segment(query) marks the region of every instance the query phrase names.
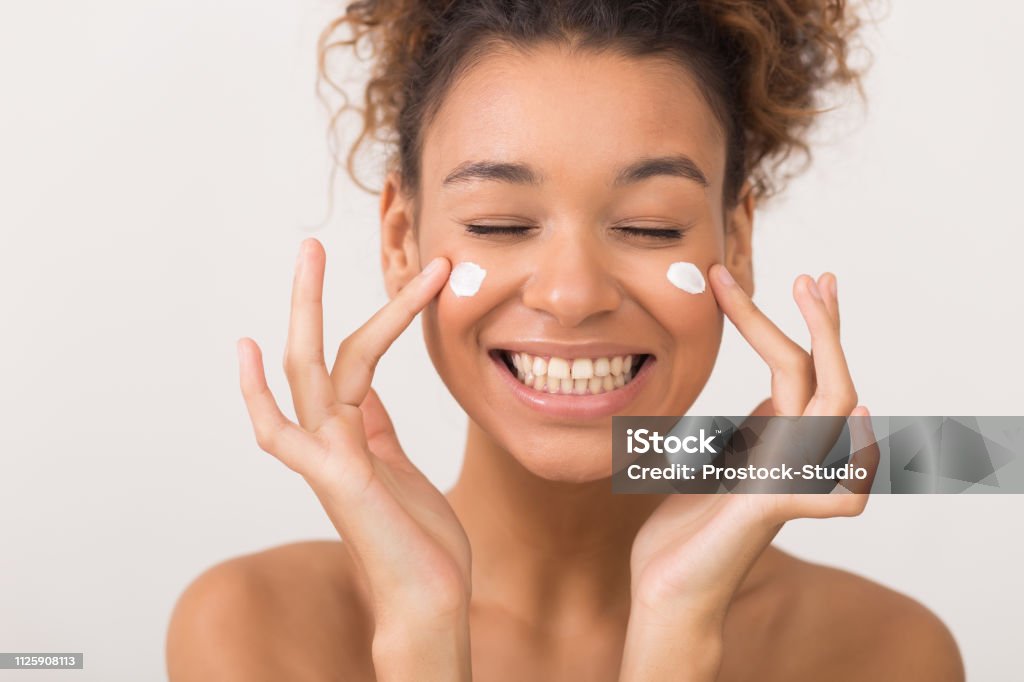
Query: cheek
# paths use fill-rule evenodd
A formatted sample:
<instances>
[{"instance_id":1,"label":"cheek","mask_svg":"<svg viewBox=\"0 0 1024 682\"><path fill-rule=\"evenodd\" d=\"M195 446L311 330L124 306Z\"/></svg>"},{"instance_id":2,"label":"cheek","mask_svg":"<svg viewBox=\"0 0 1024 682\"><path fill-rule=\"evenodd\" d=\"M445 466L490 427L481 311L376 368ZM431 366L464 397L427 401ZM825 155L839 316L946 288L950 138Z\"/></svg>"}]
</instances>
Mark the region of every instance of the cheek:
<instances>
[{"instance_id":1,"label":"cheek","mask_svg":"<svg viewBox=\"0 0 1024 682\"><path fill-rule=\"evenodd\" d=\"M687 352L715 352L720 342L723 324L723 316L707 280L709 267L717 260L710 256L690 261L674 259L672 255L667 255L654 263L649 263L647 267L632 274L631 294L658 322L680 346L675 349Z\"/></svg>"},{"instance_id":2,"label":"cheek","mask_svg":"<svg viewBox=\"0 0 1024 682\"><path fill-rule=\"evenodd\" d=\"M636 293L637 299L668 336L668 350L658 361L664 371L660 375L664 387L659 400L658 413L681 414L688 410L706 385L713 371L721 345L724 326L724 316L707 281L707 270L716 260L711 258L704 262L694 262L706 284L702 293L689 293L674 286L668 279L668 268L673 261L669 260L651 268L642 282L644 291ZM686 283L692 283L693 278L687 278Z\"/></svg>"},{"instance_id":3,"label":"cheek","mask_svg":"<svg viewBox=\"0 0 1024 682\"><path fill-rule=\"evenodd\" d=\"M514 263L499 259L497 255L484 252L474 253L465 250L458 252L440 253L452 262L453 268L451 276L433 304L437 307L438 322L445 329L449 329L456 333L469 331L491 311L513 296L522 279Z\"/></svg>"},{"instance_id":4,"label":"cheek","mask_svg":"<svg viewBox=\"0 0 1024 682\"><path fill-rule=\"evenodd\" d=\"M433 303L440 332L458 334L468 328L488 310L495 306L502 288L503 273L498 269L499 257L485 246L449 231L438 229L423 231L420 241L421 262L428 262L435 257L442 256L448 259L453 267L448 281Z\"/></svg>"},{"instance_id":5,"label":"cheek","mask_svg":"<svg viewBox=\"0 0 1024 682\"><path fill-rule=\"evenodd\" d=\"M721 338L723 317L708 280L708 270L714 264L722 261L724 254L724 242L723 231L711 221L688 233L679 247L643 253L629 260L619 278L629 289L630 295L677 341L686 341L688 348L717 345Z\"/></svg>"},{"instance_id":6,"label":"cheek","mask_svg":"<svg viewBox=\"0 0 1024 682\"><path fill-rule=\"evenodd\" d=\"M449 259L453 266L452 274L445 286L423 314L424 331L431 356L442 371L453 363L465 364L468 359L465 353L479 353L478 341L479 331L488 320L490 314L504 303L514 299L523 277L514 263L484 249L449 249L428 254L426 260L440 255Z\"/></svg>"}]
</instances>

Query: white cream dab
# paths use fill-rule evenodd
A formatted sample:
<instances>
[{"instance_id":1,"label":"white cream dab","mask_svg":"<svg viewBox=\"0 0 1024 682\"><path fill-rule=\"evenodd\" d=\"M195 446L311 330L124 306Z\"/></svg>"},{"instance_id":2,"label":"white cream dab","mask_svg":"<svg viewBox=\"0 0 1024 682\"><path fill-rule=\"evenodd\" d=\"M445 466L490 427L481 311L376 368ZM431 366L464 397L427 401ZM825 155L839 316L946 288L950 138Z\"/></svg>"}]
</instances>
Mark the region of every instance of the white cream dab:
<instances>
[{"instance_id":1,"label":"white cream dab","mask_svg":"<svg viewBox=\"0 0 1024 682\"><path fill-rule=\"evenodd\" d=\"M706 284L703 276L699 268L691 262L674 262L669 267L666 274L668 280L676 287L688 293L695 294L699 294L705 291Z\"/></svg>"},{"instance_id":2,"label":"white cream dab","mask_svg":"<svg viewBox=\"0 0 1024 682\"><path fill-rule=\"evenodd\" d=\"M475 295L479 290L482 283L486 275L487 271L475 263L466 261L468 262L461 262L454 267L451 273L449 281L449 285L451 289L457 297L467 297Z\"/></svg>"}]
</instances>

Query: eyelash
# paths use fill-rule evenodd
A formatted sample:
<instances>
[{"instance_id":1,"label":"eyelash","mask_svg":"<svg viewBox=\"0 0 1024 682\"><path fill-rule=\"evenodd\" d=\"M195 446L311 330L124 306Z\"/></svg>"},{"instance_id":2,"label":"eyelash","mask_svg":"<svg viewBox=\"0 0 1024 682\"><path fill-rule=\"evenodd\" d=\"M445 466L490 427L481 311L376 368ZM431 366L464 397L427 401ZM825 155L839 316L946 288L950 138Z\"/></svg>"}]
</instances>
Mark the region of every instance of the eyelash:
<instances>
[{"instance_id":1,"label":"eyelash","mask_svg":"<svg viewBox=\"0 0 1024 682\"><path fill-rule=\"evenodd\" d=\"M635 236L663 240L681 239L687 230L676 228L652 228L621 226L613 229ZM502 236L520 236L524 235L534 228L527 226L493 226L473 224L466 224L466 230L471 234L483 236L491 235Z\"/></svg>"}]
</instances>

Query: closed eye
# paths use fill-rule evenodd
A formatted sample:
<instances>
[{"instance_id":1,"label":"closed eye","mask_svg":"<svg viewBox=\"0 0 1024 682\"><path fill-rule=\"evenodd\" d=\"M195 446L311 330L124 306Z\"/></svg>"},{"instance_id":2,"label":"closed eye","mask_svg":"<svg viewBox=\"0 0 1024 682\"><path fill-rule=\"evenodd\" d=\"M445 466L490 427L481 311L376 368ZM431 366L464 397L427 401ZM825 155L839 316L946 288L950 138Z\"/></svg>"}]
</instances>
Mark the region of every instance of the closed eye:
<instances>
[{"instance_id":1,"label":"closed eye","mask_svg":"<svg viewBox=\"0 0 1024 682\"><path fill-rule=\"evenodd\" d=\"M628 236L646 238L670 240L674 240L682 238L686 230L677 228L655 228L624 226L620 226L613 229Z\"/></svg>"},{"instance_id":2,"label":"closed eye","mask_svg":"<svg viewBox=\"0 0 1024 682\"><path fill-rule=\"evenodd\" d=\"M681 239L687 230L678 228L659 228L647 227L619 226L612 229L626 236L664 240L676 240ZM522 236L537 228L531 226L515 225L492 225L466 224L466 231L471 234L483 236Z\"/></svg>"},{"instance_id":3,"label":"closed eye","mask_svg":"<svg viewBox=\"0 0 1024 682\"><path fill-rule=\"evenodd\" d=\"M465 226L468 233L477 235L516 236L524 235L535 228L529 226L509 225L494 226L488 225L468 224Z\"/></svg>"}]
</instances>

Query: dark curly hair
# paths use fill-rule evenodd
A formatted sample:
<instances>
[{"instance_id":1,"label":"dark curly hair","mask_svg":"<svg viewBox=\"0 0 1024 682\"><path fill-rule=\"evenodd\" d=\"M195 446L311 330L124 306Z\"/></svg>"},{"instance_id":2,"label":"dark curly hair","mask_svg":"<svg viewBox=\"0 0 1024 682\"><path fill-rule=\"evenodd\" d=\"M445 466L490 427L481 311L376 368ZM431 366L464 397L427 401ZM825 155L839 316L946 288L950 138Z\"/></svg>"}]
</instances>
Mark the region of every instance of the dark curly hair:
<instances>
[{"instance_id":1,"label":"dark curly hair","mask_svg":"<svg viewBox=\"0 0 1024 682\"><path fill-rule=\"evenodd\" d=\"M358 179L353 162L361 146L371 140L388 144L387 167L401 172L403 192L418 192L422 132L439 109L446 90L457 76L499 44L523 48L549 40L582 49L613 50L634 57L657 56L672 58L691 70L727 135L727 160L723 199L727 206L736 205L743 182L749 181L755 196L762 199L778 191L792 173L783 163L796 150L809 162L808 128L821 111L820 95L832 86L859 85L863 69L851 65L852 40L862 21L842 0L361 0L348 4L345 13L323 29L318 45L318 89L321 95L340 93L344 102L334 109L329 128L334 151L335 173L339 166L337 122L350 109L362 116L362 128L344 163L354 183L376 194ZM331 52L352 49L358 57L365 47L372 65L361 106L352 105L342 86L330 73Z\"/></svg>"}]
</instances>

